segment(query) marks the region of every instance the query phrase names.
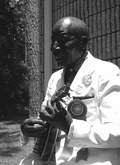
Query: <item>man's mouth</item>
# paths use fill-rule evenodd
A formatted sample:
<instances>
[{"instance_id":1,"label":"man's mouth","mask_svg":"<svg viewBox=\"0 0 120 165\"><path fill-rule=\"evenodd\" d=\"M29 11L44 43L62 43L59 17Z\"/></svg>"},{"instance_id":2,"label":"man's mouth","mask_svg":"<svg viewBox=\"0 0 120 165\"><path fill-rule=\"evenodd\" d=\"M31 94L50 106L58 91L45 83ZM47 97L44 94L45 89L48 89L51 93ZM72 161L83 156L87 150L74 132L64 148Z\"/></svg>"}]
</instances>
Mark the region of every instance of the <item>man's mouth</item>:
<instances>
[{"instance_id":1,"label":"man's mouth","mask_svg":"<svg viewBox=\"0 0 120 165\"><path fill-rule=\"evenodd\" d=\"M61 52L54 52L54 56L56 60L60 60L64 58L64 57Z\"/></svg>"}]
</instances>

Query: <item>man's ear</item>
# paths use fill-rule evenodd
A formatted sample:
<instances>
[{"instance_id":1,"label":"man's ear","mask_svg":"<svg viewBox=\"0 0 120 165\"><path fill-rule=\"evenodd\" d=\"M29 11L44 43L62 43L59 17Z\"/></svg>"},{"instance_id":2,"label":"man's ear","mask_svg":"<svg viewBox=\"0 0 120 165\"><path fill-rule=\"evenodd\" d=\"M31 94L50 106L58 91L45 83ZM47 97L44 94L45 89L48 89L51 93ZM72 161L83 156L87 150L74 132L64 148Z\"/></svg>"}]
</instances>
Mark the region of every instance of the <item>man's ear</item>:
<instances>
[{"instance_id":1,"label":"man's ear","mask_svg":"<svg viewBox=\"0 0 120 165\"><path fill-rule=\"evenodd\" d=\"M88 37L86 36L82 36L82 38L80 42L80 46L82 49L86 49L85 48L87 45L88 41Z\"/></svg>"}]
</instances>

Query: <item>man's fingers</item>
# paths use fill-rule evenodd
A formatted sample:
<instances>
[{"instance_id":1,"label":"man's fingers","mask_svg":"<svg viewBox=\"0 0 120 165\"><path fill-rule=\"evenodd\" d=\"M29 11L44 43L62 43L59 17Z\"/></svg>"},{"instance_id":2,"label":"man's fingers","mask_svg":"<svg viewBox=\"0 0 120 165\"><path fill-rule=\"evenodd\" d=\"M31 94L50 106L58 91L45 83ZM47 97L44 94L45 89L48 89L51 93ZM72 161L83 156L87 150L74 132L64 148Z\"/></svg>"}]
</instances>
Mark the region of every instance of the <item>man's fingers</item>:
<instances>
[{"instance_id":1,"label":"man's fingers","mask_svg":"<svg viewBox=\"0 0 120 165\"><path fill-rule=\"evenodd\" d=\"M40 135L47 130L47 128L42 126L43 125L36 124L33 126L25 125L25 129L26 131L24 133L31 137L35 137L39 135Z\"/></svg>"},{"instance_id":2,"label":"man's fingers","mask_svg":"<svg viewBox=\"0 0 120 165\"><path fill-rule=\"evenodd\" d=\"M62 106L60 102L56 102L56 108L58 111L59 113L61 110Z\"/></svg>"},{"instance_id":3,"label":"man's fingers","mask_svg":"<svg viewBox=\"0 0 120 165\"><path fill-rule=\"evenodd\" d=\"M40 114L41 118L47 122L54 117L52 116L54 115L47 113L45 113L41 112Z\"/></svg>"},{"instance_id":4,"label":"man's fingers","mask_svg":"<svg viewBox=\"0 0 120 165\"><path fill-rule=\"evenodd\" d=\"M42 120L35 118L30 118L25 120L24 120L21 125L21 130L25 136L31 137L35 137L40 136L45 130L46 132L46 122L45 121L43 122Z\"/></svg>"},{"instance_id":5,"label":"man's fingers","mask_svg":"<svg viewBox=\"0 0 120 165\"><path fill-rule=\"evenodd\" d=\"M66 109L62 106L61 102L56 102L56 106L59 111L60 112L64 115L68 114L67 113Z\"/></svg>"},{"instance_id":6,"label":"man's fingers","mask_svg":"<svg viewBox=\"0 0 120 165\"><path fill-rule=\"evenodd\" d=\"M36 124L45 125L45 122L39 119L35 118L29 118L31 119L26 119L24 122L24 124L32 125Z\"/></svg>"},{"instance_id":7,"label":"man's fingers","mask_svg":"<svg viewBox=\"0 0 120 165\"><path fill-rule=\"evenodd\" d=\"M49 114L53 114L54 116L55 112L53 106L51 105L51 101L49 99L47 102L47 110Z\"/></svg>"},{"instance_id":8,"label":"man's fingers","mask_svg":"<svg viewBox=\"0 0 120 165\"><path fill-rule=\"evenodd\" d=\"M44 126L39 124L34 124L33 126L26 124L25 124L24 128L28 130L39 130L44 129Z\"/></svg>"}]
</instances>

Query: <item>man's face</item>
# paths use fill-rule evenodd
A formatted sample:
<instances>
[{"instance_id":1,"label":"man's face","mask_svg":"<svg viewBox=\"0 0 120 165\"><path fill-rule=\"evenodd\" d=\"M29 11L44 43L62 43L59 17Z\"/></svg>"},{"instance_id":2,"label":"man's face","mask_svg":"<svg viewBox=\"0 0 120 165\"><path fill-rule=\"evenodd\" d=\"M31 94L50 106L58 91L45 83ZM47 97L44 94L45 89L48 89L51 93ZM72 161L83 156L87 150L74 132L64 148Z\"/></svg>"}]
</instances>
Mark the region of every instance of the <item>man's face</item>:
<instances>
[{"instance_id":1,"label":"man's face","mask_svg":"<svg viewBox=\"0 0 120 165\"><path fill-rule=\"evenodd\" d=\"M72 65L72 63L74 63L76 58L74 53L76 49L77 46L75 45L78 44L78 40L73 35L65 33L56 33L52 35L52 41L51 50L55 58L55 61L56 59L58 65L61 66L65 66Z\"/></svg>"}]
</instances>

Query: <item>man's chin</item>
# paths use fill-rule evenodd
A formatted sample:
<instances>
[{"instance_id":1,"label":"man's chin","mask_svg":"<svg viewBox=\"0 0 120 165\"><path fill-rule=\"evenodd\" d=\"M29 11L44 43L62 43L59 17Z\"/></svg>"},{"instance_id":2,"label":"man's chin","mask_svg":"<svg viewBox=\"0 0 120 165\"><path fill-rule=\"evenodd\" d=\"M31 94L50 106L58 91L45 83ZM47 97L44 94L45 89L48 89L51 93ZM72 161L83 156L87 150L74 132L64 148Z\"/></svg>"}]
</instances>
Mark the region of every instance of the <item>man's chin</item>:
<instances>
[{"instance_id":1,"label":"man's chin","mask_svg":"<svg viewBox=\"0 0 120 165\"><path fill-rule=\"evenodd\" d=\"M58 66L62 67L66 67L67 66L67 62L59 62L57 61Z\"/></svg>"},{"instance_id":2,"label":"man's chin","mask_svg":"<svg viewBox=\"0 0 120 165\"><path fill-rule=\"evenodd\" d=\"M66 59L62 60L64 59L60 60L56 60L56 61L58 65L58 66L62 67L66 67L67 66L69 62L68 61L70 60Z\"/></svg>"}]
</instances>

